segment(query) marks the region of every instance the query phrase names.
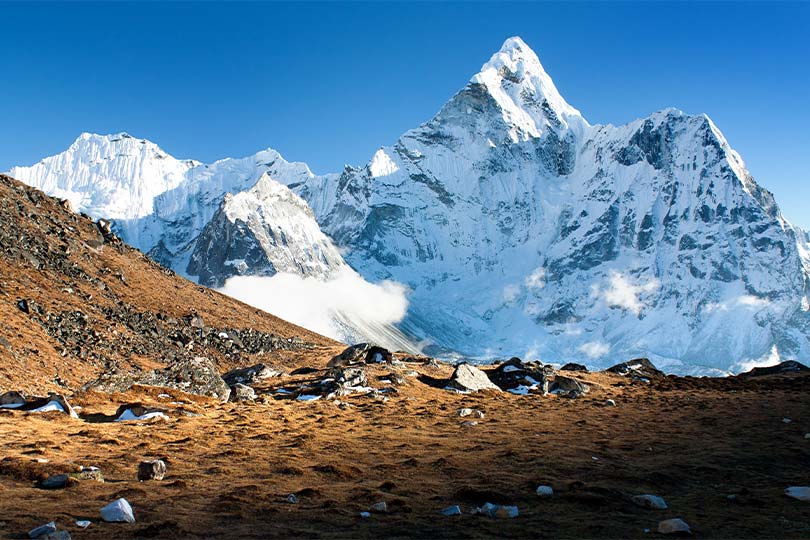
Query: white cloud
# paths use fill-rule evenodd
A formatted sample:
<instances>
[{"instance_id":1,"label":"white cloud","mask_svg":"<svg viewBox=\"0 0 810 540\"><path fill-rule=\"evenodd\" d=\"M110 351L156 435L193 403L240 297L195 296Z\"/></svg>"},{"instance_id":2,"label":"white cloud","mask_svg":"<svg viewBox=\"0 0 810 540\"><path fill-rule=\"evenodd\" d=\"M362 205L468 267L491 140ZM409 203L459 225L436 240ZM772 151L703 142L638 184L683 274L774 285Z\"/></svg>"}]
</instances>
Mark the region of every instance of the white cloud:
<instances>
[{"instance_id":1,"label":"white cloud","mask_svg":"<svg viewBox=\"0 0 810 540\"><path fill-rule=\"evenodd\" d=\"M609 307L617 307L639 315L644 307L645 307L639 297L644 294L648 294L654 292L660 288L660 282L656 279L652 279L642 284L634 284L627 278L619 272L613 271L609 280L609 286L602 294Z\"/></svg>"},{"instance_id":2,"label":"white cloud","mask_svg":"<svg viewBox=\"0 0 810 540\"><path fill-rule=\"evenodd\" d=\"M744 308L756 310L769 307L773 304L770 300L752 295L741 295L724 302L708 303L703 309L708 313L713 313L719 311L728 311L733 308Z\"/></svg>"},{"instance_id":3,"label":"white cloud","mask_svg":"<svg viewBox=\"0 0 810 540\"><path fill-rule=\"evenodd\" d=\"M545 286L546 282L546 271L544 267L537 267L525 280L525 284L527 288L532 289L541 289Z\"/></svg>"},{"instance_id":4,"label":"white cloud","mask_svg":"<svg viewBox=\"0 0 810 540\"><path fill-rule=\"evenodd\" d=\"M392 326L404 319L408 306L405 286L396 282L386 281L376 284L369 283L353 270L345 268L329 281L321 281L315 278L282 273L270 277L252 276L238 276L228 279L220 291L253 306L328 337L347 342L364 338L388 347L405 348L404 337Z\"/></svg>"},{"instance_id":5,"label":"white cloud","mask_svg":"<svg viewBox=\"0 0 810 540\"><path fill-rule=\"evenodd\" d=\"M592 359L599 358L603 356L608 353L610 349L609 345L603 342L595 341L587 342L581 345L577 350Z\"/></svg>"}]
</instances>

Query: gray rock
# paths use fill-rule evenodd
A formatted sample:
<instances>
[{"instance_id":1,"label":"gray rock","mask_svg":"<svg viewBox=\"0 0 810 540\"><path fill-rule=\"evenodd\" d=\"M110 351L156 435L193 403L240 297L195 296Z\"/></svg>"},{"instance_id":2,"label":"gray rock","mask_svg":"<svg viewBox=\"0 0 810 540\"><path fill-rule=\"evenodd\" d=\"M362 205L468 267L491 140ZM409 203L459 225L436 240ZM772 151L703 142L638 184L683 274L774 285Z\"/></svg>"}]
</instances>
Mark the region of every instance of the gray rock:
<instances>
[{"instance_id":1,"label":"gray rock","mask_svg":"<svg viewBox=\"0 0 810 540\"><path fill-rule=\"evenodd\" d=\"M461 408L458 413L460 417L467 417L478 418L480 419L485 417L485 414L481 411L477 409L465 408Z\"/></svg>"},{"instance_id":2,"label":"gray rock","mask_svg":"<svg viewBox=\"0 0 810 540\"><path fill-rule=\"evenodd\" d=\"M18 408L23 406L26 402L24 395L20 392L16 391L8 391L0 395L0 408Z\"/></svg>"},{"instance_id":3,"label":"gray rock","mask_svg":"<svg viewBox=\"0 0 810 540\"><path fill-rule=\"evenodd\" d=\"M387 504L385 501L381 501L372 505L369 510L372 512L379 513L386 513L387 511Z\"/></svg>"},{"instance_id":4,"label":"gray rock","mask_svg":"<svg viewBox=\"0 0 810 540\"><path fill-rule=\"evenodd\" d=\"M660 510L668 509L668 507L664 499L655 495L646 494L642 495L632 496L631 501L638 506L645 508Z\"/></svg>"},{"instance_id":5,"label":"gray rock","mask_svg":"<svg viewBox=\"0 0 810 540\"><path fill-rule=\"evenodd\" d=\"M137 477L139 481L158 480L162 480L165 476L167 469L166 463L162 460L158 459L157 460L145 461L139 464Z\"/></svg>"},{"instance_id":6,"label":"gray rock","mask_svg":"<svg viewBox=\"0 0 810 540\"><path fill-rule=\"evenodd\" d=\"M541 485L537 487L536 492L538 496L543 497L550 497L552 496L554 492L552 487L547 485Z\"/></svg>"},{"instance_id":7,"label":"gray rock","mask_svg":"<svg viewBox=\"0 0 810 540\"><path fill-rule=\"evenodd\" d=\"M802 372L810 370L807 366L799 362L791 360L782 362L774 366L764 367L756 367L749 371L738 375L738 377L742 378L781 374Z\"/></svg>"},{"instance_id":8,"label":"gray rock","mask_svg":"<svg viewBox=\"0 0 810 540\"><path fill-rule=\"evenodd\" d=\"M688 524L680 518L676 518L672 519L669 519L659 522L657 531L662 534L691 534L691 530Z\"/></svg>"},{"instance_id":9,"label":"gray rock","mask_svg":"<svg viewBox=\"0 0 810 540\"><path fill-rule=\"evenodd\" d=\"M42 537L57 532L56 522L52 521L48 523L37 527L31 530L28 534L29 538L34 539Z\"/></svg>"},{"instance_id":10,"label":"gray rock","mask_svg":"<svg viewBox=\"0 0 810 540\"><path fill-rule=\"evenodd\" d=\"M251 385L258 381L270 378L281 376L283 373L267 365L260 363L249 367L233 369L222 376L223 380L231 387L239 383L247 385Z\"/></svg>"},{"instance_id":11,"label":"gray rock","mask_svg":"<svg viewBox=\"0 0 810 540\"><path fill-rule=\"evenodd\" d=\"M810 502L810 487L804 486L793 486L785 489L785 495L798 500L806 502Z\"/></svg>"},{"instance_id":12,"label":"gray rock","mask_svg":"<svg viewBox=\"0 0 810 540\"><path fill-rule=\"evenodd\" d=\"M589 391L589 386L573 378L560 375L557 375L554 380L550 388L550 391L565 397L574 398L580 397Z\"/></svg>"},{"instance_id":13,"label":"gray rock","mask_svg":"<svg viewBox=\"0 0 810 540\"><path fill-rule=\"evenodd\" d=\"M581 364L575 363L567 363L560 368L560 371L570 371L587 372L589 371L587 367Z\"/></svg>"},{"instance_id":14,"label":"gray rock","mask_svg":"<svg viewBox=\"0 0 810 540\"><path fill-rule=\"evenodd\" d=\"M529 391L541 393L545 395L548 391L548 378L554 374L553 367L545 365L540 362L523 362L520 358L514 357L509 360L501 364L489 373L489 379L501 389L509 391L516 389L521 389L521 394L525 393L521 387L532 389Z\"/></svg>"},{"instance_id":15,"label":"gray rock","mask_svg":"<svg viewBox=\"0 0 810 540\"><path fill-rule=\"evenodd\" d=\"M230 399L233 401L254 401L257 397L255 392L253 388L244 384L237 383L231 387L231 392Z\"/></svg>"},{"instance_id":16,"label":"gray rock","mask_svg":"<svg viewBox=\"0 0 810 540\"><path fill-rule=\"evenodd\" d=\"M445 508L441 510L441 514L445 516L457 516L462 514L461 508L457 505L453 505Z\"/></svg>"},{"instance_id":17,"label":"gray rock","mask_svg":"<svg viewBox=\"0 0 810 540\"><path fill-rule=\"evenodd\" d=\"M518 517L519 513L517 506L502 505L498 505L490 503L486 503L482 506L474 510L473 513L495 518L508 519Z\"/></svg>"},{"instance_id":18,"label":"gray rock","mask_svg":"<svg viewBox=\"0 0 810 540\"><path fill-rule=\"evenodd\" d=\"M135 518L133 509L127 500L123 498L119 498L105 506L100 510L101 518L106 522L120 522L135 523Z\"/></svg>"},{"instance_id":19,"label":"gray rock","mask_svg":"<svg viewBox=\"0 0 810 540\"><path fill-rule=\"evenodd\" d=\"M457 366L450 379L448 386L463 391L475 392L483 390L494 390L499 392L502 390L491 381L485 373L479 369L467 363L462 363Z\"/></svg>"},{"instance_id":20,"label":"gray rock","mask_svg":"<svg viewBox=\"0 0 810 540\"><path fill-rule=\"evenodd\" d=\"M220 376L215 364L209 359L202 357L196 357L192 359L183 358L176 360L163 369L131 374L123 373L107 373L85 386L84 389L106 392L124 392L130 389L134 384L177 389L188 393L216 398L222 401L227 401L231 392L230 388Z\"/></svg>"},{"instance_id":21,"label":"gray rock","mask_svg":"<svg viewBox=\"0 0 810 540\"><path fill-rule=\"evenodd\" d=\"M663 377L664 373L657 369L649 359L645 358L640 358L617 364L607 369L606 372L614 373L626 376L633 376L647 378Z\"/></svg>"},{"instance_id":22,"label":"gray rock","mask_svg":"<svg viewBox=\"0 0 810 540\"><path fill-rule=\"evenodd\" d=\"M46 479L39 482L38 487L45 489L61 489L66 488L70 480L70 476L67 474L57 474L50 476Z\"/></svg>"},{"instance_id":23,"label":"gray rock","mask_svg":"<svg viewBox=\"0 0 810 540\"><path fill-rule=\"evenodd\" d=\"M359 363L376 363L391 362L392 358L392 354L384 348L366 343L360 343L351 346L332 358L327 364L328 367L343 367Z\"/></svg>"}]
</instances>

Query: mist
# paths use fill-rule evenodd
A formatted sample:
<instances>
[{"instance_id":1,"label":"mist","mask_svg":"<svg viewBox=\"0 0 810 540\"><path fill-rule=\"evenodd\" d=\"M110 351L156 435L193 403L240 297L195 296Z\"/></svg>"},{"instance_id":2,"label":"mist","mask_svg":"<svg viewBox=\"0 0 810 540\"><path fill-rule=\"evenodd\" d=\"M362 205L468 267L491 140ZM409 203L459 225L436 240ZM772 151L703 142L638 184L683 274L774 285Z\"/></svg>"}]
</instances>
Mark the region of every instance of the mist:
<instances>
[{"instance_id":1,"label":"mist","mask_svg":"<svg viewBox=\"0 0 810 540\"><path fill-rule=\"evenodd\" d=\"M417 348L395 325L403 320L408 310L407 288L400 283L389 281L370 283L348 267L341 270L331 279L327 281L285 273L280 273L273 276L235 276L226 281L220 292L298 325L328 337L350 344L367 341L392 349L419 352Z\"/></svg>"}]
</instances>

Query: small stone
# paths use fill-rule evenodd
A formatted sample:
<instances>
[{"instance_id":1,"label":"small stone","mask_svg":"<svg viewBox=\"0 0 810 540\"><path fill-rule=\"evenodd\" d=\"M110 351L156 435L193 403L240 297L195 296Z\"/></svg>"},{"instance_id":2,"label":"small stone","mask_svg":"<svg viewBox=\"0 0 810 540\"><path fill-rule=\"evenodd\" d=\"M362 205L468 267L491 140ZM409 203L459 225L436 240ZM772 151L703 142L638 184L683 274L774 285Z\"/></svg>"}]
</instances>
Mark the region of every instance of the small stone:
<instances>
[{"instance_id":1,"label":"small stone","mask_svg":"<svg viewBox=\"0 0 810 540\"><path fill-rule=\"evenodd\" d=\"M805 439L810 439L810 433L805 433L804 438Z\"/></svg>"},{"instance_id":2,"label":"small stone","mask_svg":"<svg viewBox=\"0 0 810 540\"><path fill-rule=\"evenodd\" d=\"M124 522L133 523L135 522L135 518L132 507L127 500L123 498L120 498L103 507L100 512L102 519L106 522Z\"/></svg>"},{"instance_id":3,"label":"small stone","mask_svg":"<svg viewBox=\"0 0 810 540\"><path fill-rule=\"evenodd\" d=\"M810 502L810 487L804 486L793 486L785 489L785 494L788 496L804 502Z\"/></svg>"},{"instance_id":4,"label":"small stone","mask_svg":"<svg viewBox=\"0 0 810 540\"><path fill-rule=\"evenodd\" d=\"M72 475L83 481L86 480L90 480L100 482L104 482L104 478L102 473L100 469L94 466L88 467L82 467L80 471L76 474Z\"/></svg>"},{"instance_id":5,"label":"small stone","mask_svg":"<svg viewBox=\"0 0 810 540\"><path fill-rule=\"evenodd\" d=\"M645 508L660 510L667 509L667 505L664 499L656 495L645 494L631 497L631 501L638 506Z\"/></svg>"},{"instance_id":6,"label":"small stone","mask_svg":"<svg viewBox=\"0 0 810 540\"><path fill-rule=\"evenodd\" d=\"M367 519L371 517L371 513L366 511L362 511L364 512L360 512L359 514L361 518Z\"/></svg>"},{"instance_id":7,"label":"small stone","mask_svg":"<svg viewBox=\"0 0 810 540\"><path fill-rule=\"evenodd\" d=\"M475 421L465 421L461 423L461 426L466 427L470 427L477 426L479 422Z\"/></svg>"},{"instance_id":8,"label":"small stone","mask_svg":"<svg viewBox=\"0 0 810 540\"><path fill-rule=\"evenodd\" d=\"M158 460L145 461L140 463L138 469L138 474L137 476L139 481L158 480L162 480L166 474L167 466L163 460L157 459Z\"/></svg>"},{"instance_id":9,"label":"small stone","mask_svg":"<svg viewBox=\"0 0 810 540\"><path fill-rule=\"evenodd\" d=\"M463 408L459 410L459 416L462 417L472 416L474 418L484 418L485 416L483 412L479 410L475 409L467 408Z\"/></svg>"},{"instance_id":10,"label":"small stone","mask_svg":"<svg viewBox=\"0 0 810 540\"><path fill-rule=\"evenodd\" d=\"M484 505L471 511L474 514L479 514L491 517L504 519L517 517L519 514L517 506L498 505L490 503L485 503Z\"/></svg>"},{"instance_id":11,"label":"small stone","mask_svg":"<svg viewBox=\"0 0 810 540\"><path fill-rule=\"evenodd\" d=\"M298 504L299 502L299 498L294 494L290 494L286 497L285 501L291 504Z\"/></svg>"},{"instance_id":12,"label":"small stone","mask_svg":"<svg viewBox=\"0 0 810 540\"><path fill-rule=\"evenodd\" d=\"M70 476L66 474L58 474L56 475L52 475L47 478L39 483L38 487L45 489L62 489L68 486L70 480Z\"/></svg>"},{"instance_id":13,"label":"small stone","mask_svg":"<svg viewBox=\"0 0 810 540\"><path fill-rule=\"evenodd\" d=\"M537 487L536 492L538 496L543 497L549 497L553 495L553 489L551 486L545 485L541 485Z\"/></svg>"},{"instance_id":14,"label":"small stone","mask_svg":"<svg viewBox=\"0 0 810 540\"><path fill-rule=\"evenodd\" d=\"M462 514L460 507L457 505L453 505L445 508L441 510L441 514L445 516L457 516Z\"/></svg>"},{"instance_id":15,"label":"small stone","mask_svg":"<svg viewBox=\"0 0 810 540\"><path fill-rule=\"evenodd\" d=\"M662 534L676 534L680 533L687 534L691 534L691 530L688 524L680 518L673 518L675 519L670 519L659 522L658 527L658 532Z\"/></svg>"},{"instance_id":16,"label":"small stone","mask_svg":"<svg viewBox=\"0 0 810 540\"><path fill-rule=\"evenodd\" d=\"M789 418L786 417L782 418L782 422L786 424L788 424L792 422L793 421Z\"/></svg>"},{"instance_id":17,"label":"small stone","mask_svg":"<svg viewBox=\"0 0 810 540\"><path fill-rule=\"evenodd\" d=\"M387 504L385 501L381 501L374 504L370 507L370 511L378 513L383 513L387 512Z\"/></svg>"},{"instance_id":18,"label":"small stone","mask_svg":"<svg viewBox=\"0 0 810 540\"><path fill-rule=\"evenodd\" d=\"M87 520L78 520L75 522L78 527L85 529L89 527L92 523L91 521Z\"/></svg>"},{"instance_id":19,"label":"small stone","mask_svg":"<svg viewBox=\"0 0 810 540\"><path fill-rule=\"evenodd\" d=\"M616 406L616 402L612 399L607 399L605 403L609 406Z\"/></svg>"},{"instance_id":20,"label":"small stone","mask_svg":"<svg viewBox=\"0 0 810 540\"><path fill-rule=\"evenodd\" d=\"M55 533L57 529L54 520L44 525L39 526L31 530L28 534L29 538L35 539L46 535Z\"/></svg>"}]
</instances>

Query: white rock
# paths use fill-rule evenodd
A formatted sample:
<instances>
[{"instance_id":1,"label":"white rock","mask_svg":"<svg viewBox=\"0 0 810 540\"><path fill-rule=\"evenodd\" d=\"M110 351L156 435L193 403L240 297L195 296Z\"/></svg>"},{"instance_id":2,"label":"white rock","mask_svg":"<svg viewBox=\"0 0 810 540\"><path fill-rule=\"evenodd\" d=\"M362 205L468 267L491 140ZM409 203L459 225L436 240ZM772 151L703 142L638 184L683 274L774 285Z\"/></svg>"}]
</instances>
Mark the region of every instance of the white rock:
<instances>
[{"instance_id":1,"label":"white rock","mask_svg":"<svg viewBox=\"0 0 810 540\"><path fill-rule=\"evenodd\" d=\"M387 505L385 501L381 501L374 504L370 507L370 511L379 513L383 513L387 512Z\"/></svg>"},{"instance_id":2,"label":"white rock","mask_svg":"<svg viewBox=\"0 0 810 540\"><path fill-rule=\"evenodd\" d=\"M85 529L89 527L92 523L91 521L87 520L78 520L75 522L78 527Z\"/></svg>"},{"instance_id":3,"label":"white rock","mask_svg":"<svg viewBox=\"0 0 810 540\"><path fill-rule=\"evenodd\" d=\"M120 498L104 506L100 511L102 519L107 522L122 522L135 523L135 517L132 508L126 499Z\"/></svg>"},{"instance_id":4,"label":"white rock","mask_svg":"<svg viewBox=\"0 0 810 540\"><path fill-rule=\"evenodd\" d=\"M667 534L684 533L691 534L691 530L688 524L680 518L673 518L675 519L670 519L659 522L658 527L658 532L662 534Z\"/></svg>"},{"instance_id":5,"label":"white rock","mask_svg":"<svg viewBox=\"0 0 810 540\"><path fill-rule=\"evenodd\" d=\"M607 399L606 401L606 405L611 406L616 406L616 402L612 399Z\"/></svg>"},{"instance_id":6,"label":"white rock","mask_svg":"<svg viewBox=\"0 0 810 540\"><path fill-rule=\"evenodd\" d=\"M549 497L553 495L553 489L551 486L545 485L541 485L537 487L536 491L537 495L541 496L542 497Z\"/></svg>"},{"instance_id":7,"label":"white rock","mask_svg":"<svg viewBox=\"0 0 810 540\"><path fill-rule=\"evenodd\" d=\"M785 489L785 494L790 497L806 502L810 502L810 487L804 486L793 486Z\"/></svg>"},{"instance_id":8,"label":"white rock","mask_svg":"<svg viewBox=\"0 0 810 540\"><path fill-rule=\"evenodd\" d=\"M641 507L660 510L667 509L667 505L664 499L655 495L646 494L634 496L631 499L633 503Z\"/></svg>"}]
</instances>

